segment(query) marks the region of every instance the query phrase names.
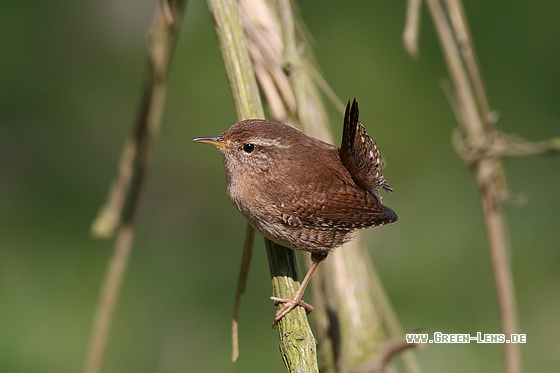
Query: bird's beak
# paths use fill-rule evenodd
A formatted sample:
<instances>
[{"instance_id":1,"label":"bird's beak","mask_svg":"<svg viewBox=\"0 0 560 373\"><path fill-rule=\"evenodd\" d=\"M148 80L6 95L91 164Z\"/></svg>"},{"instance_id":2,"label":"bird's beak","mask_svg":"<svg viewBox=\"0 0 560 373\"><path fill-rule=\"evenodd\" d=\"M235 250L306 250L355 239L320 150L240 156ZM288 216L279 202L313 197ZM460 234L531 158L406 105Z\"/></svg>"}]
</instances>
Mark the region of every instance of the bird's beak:
<instances>
[{"instance_id":1,"label":"bird's beak","mask_svg":"<svg viewBox=\"0 0 560 373\"><path fill-rule=\"evenodd\" d=\"M193 142L210 144L214 145L219 148L226 148L226 144L223 141L222 136L217 136L219 137L207 137L195 138L192 140Z\"/></svg>"}]
</instances>

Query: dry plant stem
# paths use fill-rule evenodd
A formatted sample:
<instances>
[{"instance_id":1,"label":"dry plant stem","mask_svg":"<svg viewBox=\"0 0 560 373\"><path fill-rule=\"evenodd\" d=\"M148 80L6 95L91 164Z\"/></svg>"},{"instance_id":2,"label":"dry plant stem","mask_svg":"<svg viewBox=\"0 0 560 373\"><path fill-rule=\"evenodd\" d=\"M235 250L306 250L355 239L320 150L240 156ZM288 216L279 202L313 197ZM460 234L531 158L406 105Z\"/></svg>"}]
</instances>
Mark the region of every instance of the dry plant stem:
<instances>
[{"instance_id":1,"label":"dry plant stem","mask_svg":"<svg viewBox=\"0 0 560 373\"><path fill-rule=\"evenodd\" d=\"M175 39L175 31L180 22L184 2L177 0L159 2L149 36L148 57L149 71L135 130L131 138L126 142L120 164L119 175L111 190L108 201L91 228L98 237L109 237L122 220L122 224L117 235L113 257L109 263L97 310L83 373L96 373L100 371L119 294L133 243L134 222L139 203L141 193L151 161L152 154L159 132L165 97L165 83L172 49ZM126 202L128 207L124 208Z\"/></svg>"},{"instance_id":2,"label":"dry plant stem","mask_svg":"<svg viewBox=\"0 0 560 373\"><path fill-rule=\"evenodd\" d=\"M113 183L110 190L106 204L100 210L97 217L92 224L91 229L92 235L97 238L107 239L113 236L116 229L120 223L122 210L127 196L127 192L130 186L132 180L134 160L138 154L138 145L139 139L134 136L126 142L119 163L119 172L117 178Z\"/></svg>"},{"instance_id":3,"label":"dry plant stem","mask_svg":"<svg viewBox=\"0 0 560 373\"><path fill-rule=\"evenodd\" d=\"M307 320L306 313L302 307L296 307L293 311L283 317L279 324L280 342L280 347L285 364L289 372L305 373L319 372L317 363L316 348L315 349L316 341L312 333L301 327L299 319L303 319ZM290 260L293 254L293 250L285 248L271 241L266 240L267 253L271 275L273 276L273 296L279 298L292 298L299 288L299 283L295 280L297 277L297 262ZM283 305L278 303L277 310L281 309ZM290 276L286 276L285 273L290 273Z\"/></svg>"},{"instance_id":4,"label":"dry plant stem","mask_svg":"<svg viewBox=\"0 0 560 373\"><path fill-rule=\"evenodd\" d=\"M247 47L243 32L241 21L240 22L236 1L230 0L207 0L208 5L213 18L229 85L237 115L238 120L253 118L264 118L264 113L251 61L247 51Z\"/></svg>"},{"instance_id":5,"label":"dry plant stem","mask_svg":"<svg viewBox=\"0 0 560 373\"><path fill-rule=\"evenodd\" d=\"M303 300L303 296L313 274L317 269L321 261L313 261L309 269L301 283L298 290L293 298L284 298L276 296L271 296L270 299L276 302L283 303L283 306L279 309L277 313L273 323L274 328L280 320L287 314L293 310L297 305L302 306L305 310L307 314L313 311L313 307L304 301Z\"/></svg>"},{"instance_id":6,"label":"dry plant stem","mask_svg":"<svg viewBox=\"0 0 560 373\"><path fill-rule=\"evenodd\" d=\"M239 308L242 294L245 290L252 254L255 230L253 229L251 225L247 224L245 241L242 258L238 280L238 284L236 292L232 324L232 361L235 362L239 355L238 330L238 322Z\"/></svg>"},{"instance_id":7,"label":"dry plant stem","mask_svg":"<svg viewBox=\"0 0 560 373\"><path fill-rule=\"evenodd\" d=\"M364 373L385 372L386 367L390 362L392 357L398 354L401 354L406 351L415 348L422 346L422 344L418 343L409 343L404 339L400 339L387 342L385 345L375 357L369 361L361 365L357 370L353 371L353 373Z\"/></svg>"},{"instance_id":8,"label":"dry plant stem","mask_svg":"<svg viewBox=\"0 0 560 373\"><path fill-rule=\"evenodd\" d=\"M320 351L322 358L322 372L334 372L338 373L353 372L378 354L387 343L387 334L395 338L402 338L404 333L387 297L376 271L359 239L355 239L340 249L330 254L311 283L313 290L316 319ZM405 371L419 373L421 369L414 353L409 350L403 350L401 355Z\"/></svg>"},{"instance_id":9,"label":"dry plant stem","mask_svg":"<svg viewBox=\"0 0 560 373\"><path fill-rule=\"evenodd\" d=\"M476 147L485 147L498 137L492 122L488 121L489 111L479 71L474 56L474 49L471 45L462 7L459 1L447 1L449 18L453 24L448 24L445 12L438 0L426 0L436 27L456 92L460 115L460 121L468 140ZM481 191L482 204L490 248L502 330L507 339L518 330L517 311L513 281L508 254L509 246L505 225L499 203L498 182L501 177L501 162L499 158L483 158L475 162L474 169ZM509 373L521 373L521 353L519 344L504 344L505 371ZM457 49L460 44L461 50Z\"/></svg>"},{"instance_id":10,"label":"dry plant stem","mask_svg":"<svg viewBox=\"0 0 560 373\"><path fill-rule=\"evenodd\" d=\"M439 0L426 0L427 5L430 12L438 34L453 85L456 91L456 98L459 110L461 123L464 127L464 132L475 141L485 141L482 123L478 113L476 100L467 73L465 69L455 41L454 35L447 20L446 14L440 4Z\"/></svg>"},{"instance_id":11,"label":"dry plant stem","mask_svg":"<svg viewBox=\"0 0 560 373\"><path fill-rule=\"evenodd\" d=\"M148 73L134 132L126 143L119 164L118 176L111 188L107 201L100 211L92 226L92 233L98 238L108 238L112 236L115 230L124 219L123 215L127 213L124 209L125 202L131 205L130 201L141 183L142 175L150 158L150 153L157 140L165 99L165 83L171 54L175 38L175 31L180 24L182 10L186 1L176 0L169 0L159 3L148 37ZM169 13L173 16L172 23L169 23Z\"/></svg>"},{"instance_id":12,"label":"dry plant stem","mask_svg":"<svg viewBox=\"0 0 560 373\"><path fill-rule=\"evenodd\" d=\"M502 133L497 133L495 140L485 148L474 148L465 141L460 130L454 130L452 137L453 145L456 151L459 155L467 164L471 165L485 158L499 159L505 157L511 157L560 152L560 138L553 138L546 140L535 142L531 142L517 136L509 136Z\"/></svg>"},{"instance_id":13,"label":"dry plant stem","mask_svg":"<svg viewBox=\"0 0 560 373\"><path fill-rule=\"evenodd\" d=\"M265 118L252 65L250 60L237 6L237 2L233 0L207 0L208 5L214 21L217 35L232 96L239 120L250 118ZM316 357L315 340L309 326L305 312L299 307L284 317L279 324L280 348L284 361L289 372L318 372ZM296 291L294 286L297 276L297 264L294 251L274 244L268 240L265 240L269 257L274 295L280 294L290 297L294 295Z\"/></svg>"},{"instance_id":14,"label":"dry plant stem","mask_svg":"<svg viewBox=\"0 0 560 373\"><path fill-rule=\"evenodd\" d=\"M421 14L421 0L407 0L407 6L406 21L405 28L403 34L403 41L404 47L411 57L415 59L418 57L418 45L419 33Z\"/></svg>"},{"instance_id":15,"label":"dry plant stem","mask_svg":"<svg viewBox=\"0 0 560 373\"><path fill-rule=\"evenodd\" d=\"M91 339L87 357L85 363L84 373L95 373L100 372L103 361L112 320L119 296L121 284L125 273L133 242L134 230L133 224L130 222L121 227L118 234L115 246L115 251L112 259L110 260L103 286L103 292L98 305L98 309L94 323L94 329Z\"/></svg>"},{"instance_id":16,"label":"dry plant stem","mask_svg":"<svg viewBox=\"0 0 560 373\"><path fill-rule=\"evenodd\" d=\"M481 117L489 130L493 130L493 121L491 120L490 107L486 95L481 75L476 58L474 47L471 44L471 37L463 7L460 1L454 0L446 0L449 16L462 57L472 85L480 112Z\"/></svg>"},{"instance_id":17,"label":"dry plant stem","mask_svg":"<svg viewBox=\"0 0 560 373\"><path fill-rule=\"evenodd\" d=\"M481 190L482 205L485 218L485 223L489 241L492 264L500 314L502 333L506 334L506 339L510 339L511 334L518 334L517 305L515 295L509 255L509 243L507 237L506 227L500 207L495 177L496 160L484 159L476 164L475 171ZM520 348L516 343L503 344L504 351L505 371L509 373L520 373L522 369L521 364L521 353Z\"/></svg>"},{"instance_id":18,"label":"dry plant stem","mask_svg":"<svg viewBox=\"0 0 560 373\"><path fill-rule=\"evenodd\" d=\"M257 77L268 100L270 110L275 120L299 126L309 135L333 143L327 126L328 122L319 88L324 92L342 113L345 107L328 86L316 68L308 45L302 32L305 27L292 9L290 1L240 0L241 15ZM314 316L320 341L322 372L347 372L350 367L355 367L367 360L385 343L386 337L384 333L381 318L391 319L393 336L402 336L403 332L390 306L381 306L382 312L378 307L389 303L382 290L372 296L372 289L383 288L373 268L365 266L370 260L365 250L354 242L331 254L320 266L311 283L315 307ZM404 360L408 372L420 372L414 354L405 352ZM333 309L332 304L326 305L327 297L331 303L342 305ZM339 327L345 331L342 336L335 332Z\"/></svg>"}]
</instances>

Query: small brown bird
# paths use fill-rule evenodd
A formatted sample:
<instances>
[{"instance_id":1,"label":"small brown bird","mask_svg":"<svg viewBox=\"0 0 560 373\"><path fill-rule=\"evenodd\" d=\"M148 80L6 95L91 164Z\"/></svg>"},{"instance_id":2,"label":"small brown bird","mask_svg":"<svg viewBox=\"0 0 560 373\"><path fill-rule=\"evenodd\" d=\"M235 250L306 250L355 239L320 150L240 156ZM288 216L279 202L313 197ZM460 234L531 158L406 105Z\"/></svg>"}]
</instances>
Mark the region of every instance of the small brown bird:
<instances>
[{"instance_id":1,"label":"small brown bird","mask_svg":"<svg viewBox=\"0 0 560 373\"><path fill-rule=\"evenodd\" d=\"M329 252L350 240L356 230L395 222L398 214L381 203L377 193L382 188L389 192L393 191L382 175L383 165L379 149L358 120L359 112L355 98L351 106L349 101L345 113L341 148L308 136L288 125L260 119L246 120L236 123L218 137L194 138L194 142L213 144L223 153L226 172L228 196L251 225L265 237L288 248L311 252L312 264L293 299L270 297L275 301L285 303L284 307L277 312L273 325L299 304L309 312L313 308L302 300L305 289L320 262L326 258Z\"/></svg>"}]
</instances>

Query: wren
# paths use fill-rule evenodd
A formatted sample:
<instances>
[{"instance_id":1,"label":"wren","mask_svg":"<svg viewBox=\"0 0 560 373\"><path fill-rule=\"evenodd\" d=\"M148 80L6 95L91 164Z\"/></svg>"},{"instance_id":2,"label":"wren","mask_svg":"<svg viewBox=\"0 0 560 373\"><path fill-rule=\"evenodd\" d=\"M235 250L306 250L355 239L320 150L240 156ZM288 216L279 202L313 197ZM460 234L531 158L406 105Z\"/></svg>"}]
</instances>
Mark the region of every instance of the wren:
<instances>
[{"instance_id":1,"label":"wren","mask_svg":"<svg viewBox=\"0 0 560 373\"><path fill-rule=\"evenodd\" d=\"M381 188L392 193L392 189L383 177L383 163L379 149L360 122L358 104L354 98L353 104L348 103L345 114L341 148L308 136L289 125L258 119L246 120L236 123L218 137L196 138L192 141L215 145L223 154L226 172L228 196L251 225L265 237L285 247L311 252L312 264L293 299L271 297L273 301L286 303L276 314L273 325L298 305L310 312L313 308L302 299L306 287L320 262L326 258L329 252L350 240L357 229L383 225L397 221L397 213L381 204L378 192Z\"/></svg>"}]
</instances>

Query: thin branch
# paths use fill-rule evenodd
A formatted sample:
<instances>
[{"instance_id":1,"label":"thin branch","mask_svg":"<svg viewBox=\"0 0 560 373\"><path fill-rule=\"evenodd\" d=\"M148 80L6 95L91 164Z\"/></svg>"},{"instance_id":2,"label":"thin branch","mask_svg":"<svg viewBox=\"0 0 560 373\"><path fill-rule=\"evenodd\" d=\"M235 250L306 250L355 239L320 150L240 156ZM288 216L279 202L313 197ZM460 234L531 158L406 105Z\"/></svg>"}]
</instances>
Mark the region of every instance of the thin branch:
<instances>
[{"instance_id":1,"label":"thin branch","mask_svg":"<svg viewBox=\"0 0 560 373\"><path fill-rule=\"evenodd\" d=\"M115 245L115 251L113 256L109 263L101 296L99 301L87 356L84 369L84 373L95 373L100 372L104 357L113 318L119 296L121 286L128 262L133 242L134 232L134 227L131 221L122 226L119 230L118 236Z\"/></svg>"},{"instance_id":2,"label":"thin branch","mask_svg":"<svg viewBox=\"0 0 560 373\"><path fill-rule=\"evenodd\" d=\"M507 339L518 330L517 309L514 287L509 255L510 249L506 227L500 205L503 195L508 195L501 158L505 157L558 151L560 147L560 139L552 139L536 143L532 143L518 137L501 134L495 127L497 116L491 111L484 88L464 10L460 0L444 0L448 8L443 8L440 0L426 0L437 32L455 90L454 100L457 105L458 120L462 128L462 134L455 130L453 141L458 154L472 166L481 191L481 199L491 256L502 330ZM503 345L505 369L508 373L521 373L521 352L519 344L507 343Z\"/></svg>"},{"instance_id":3,"label":"thin branch","mask_svg":"<svg viewBox=\"0 0 560 373\"><path fill-rule=\"evenodd\" d=\"M454 147L460 158L468 164L474 164L479 161L486 158L494 158L498 159L508 157L512 157L560 152L560 137L536 142L531 142L515 135L508 135L497 131L495 140L484 148L472 146L463 136L460 131L455 130L452 137Z\"/></svg>"},{"instance_id":4,"label":"thin branch","mask_svg":"<svg viewBox=\"0 0 560 373\"><path fill-rule=\"evenodd\" d=\"M460 53L458 52L456 42L453 33L447 20L447 16L440 4L439 0L426 0L427 4L438 34L451 79L456 91L456 98L460 115L460 123L464 126L464 130L467 135L475 141L485 141L482 124L479 116L476 102L468 76L463 64Z\"/></svg>"},{"instance_id":5,"label":"thin branch","mask_svg":"<svg viewBox=\"0 0 560 373\"><path fill-rule=\"evenodd\" d=\"M421 0L408 0L407 5L406 22L402 38L405 49L414 60L418 57L418 45L419 33L421 14Z\"/></svg>"},{"instance_id":6,"label":"thin branch","mask_svg":"<svg viewBox=\"0 0 560 373\"><path fill-rule=\"evenodd\" d=\"M484 159L476 164L475 171L481 191L482 204L489 244L497 296L498 304L500 310L501 328L507 339L510 339L511 335L518 333L518 326L517 307L509 254L510 247L504 220L499 204L500 200L494 174L497 161L490 159ZM521 350L518 344L510 343L503 345L504 351L505 371L509 373L521 373Z\"/></svg>"},{"instance_id":7,"label":"thin branch","mask_svg":"<svg viewBox=\"0 0 560 373\"><path fill-rule=\"evenodd\" d=\"M232 326L232 361L235 362L239 355L238 328L238 319L241 296L245 291L246 285L252 254L255 230L248 224L247 224L245 241L242 258L235 299Z\"/></svg>"},{"instance_id":8,"label":"thin branch","mask_svg":"<svg viewBox=\"0 0 560 373\"><path fill-rule=\"evenodd\" d=\"M465 13L461 2L456 0L446 0L450 20L460 52L470 79L479 109L482 118L487 130L491 131L495 123L492 118L490 107L485 91L481 73L479 69L474 47L471 43L471 38Z\"/></svg>"},{"instance_id":9,"label":"thin branch","mask_svg":"<svg viewBox=\"0 0 560 373\"><path fill-rule=\"evenodd\" d=\"M395 356L409 350L425 346L425 344L419 343L409 343L404 339L398 339L387 342L375 357L362 365L352 373L372 373L385 371L386 366L390 363L391 359Z\"/></svg>"},{"instance_id":10,"label":"thin branch","mask_svg":"<svg viewBox=\"0 0 560 373\"><path fill-rule=\"evenodd\" d=\"M317 361L316 341L307 322L307 316L303 307L297 307L281 319L278 325L280 338L279 347L288 372L293 373L319 373ZM280 298L292 298L299 288L299 283L297 280L297 262L292 260L294 254L293 250L281 246L269 240L265 240L270 271L272 276L273 288L273 296ZM277 304L277 310L282 308L284 304Z\"/></svg>"},{"instance_id":11,"label":"thin branch","mask_svg":"<svg viewBox=\"0 0 560 373\"><path fill-rule=\"evenodd\" d=\"M213 17L232 96L239 120L250 118L265 118L254 73L238 10L238 3L233 0L207 0L210 11ZM316 356L316 344L305 314L301 309L296 309L281 320L278 326L281 352L286 366L290 372L318 372ZM277 245L265 239L273 287L273 295L292 297L297 289L297 264L294 251Z\"/></svg>"},{"instance_id":12,"label":"thin branch","mask_svg":"<svg viewBox=\"0 0 560 373\"><path fill-rule=\"evenodd\" d=\"M94 324L84 368L84 373L98 373L101 369L112 322L133 242L135 217L138 209L142 187L145 183L153 152L159 133L166 92L165 85L170 59L184 3L179 0L158 3L148 39L148 65L149 69L141 106L140 105L136 127L131 139L127 140L120 163L119 175L110 192L108 201L91 227L95 236L108 238L123 221L116 238L114 255L109 263L96 313Z\"/></svg>"},{"instance_id":13,"label":"thin branch","mask_svg":"<svg viewBox=\"0 0 560 373\"><path fill-rule=\"evenodd\" d=\"M481 197L491 256L502 331L509 340L511 333L518 333L517 310L513 280L508 253L510 249L506 234L505 224L500 207L499 185L504 183L501 162L498 158L481 158L474 166L476 178L481 190ZM474 53L470 52L473 48L471 43L466 41L468 34L465 27L461 27L462 46L468 45L465 54L469 60L470 70L465 67L465 63L457 43L457 32L448 21L445 13L438 0L427 0L428 6L435 24L456 91L456 96L462 117L461 123L469 142L476 148L487 148L497 137L493 123L488 123L478 110L486 105L486 96L477 96L471 85L473 79L478 82L476 86L481 86L480 75L472 66ZM504 352L505 370L509 373L521 373L521 353L519 345L510 343L503 346ZM455 20L454 25L465 25L464 20L458 22L464 15L459 6L455 6L450 9L455 11L450 18ZM476 76L471 76L468 72L474 72Z\"/></svg>"},{"instance_id":14,"label":"thin branch","mask_svg":"<svg viewBox=\"0 0 560 373\"><path fill-rule=\"evenodd\" d=\"M320 93L321 89L342 113L345 107L328 86L316 67L306 37L304 26L288 0L243 0L239 2L241 16L248 41L249 50L255 66L256 74L274 119L301 127L304 132L312 136L332 143L332 137L329 132L327 117ZM386 337L383 329L384 317L396 319L389 306L380 310L380 303L388 303L387 298L382 301L377 296L383 297L372 289L383 288L372 266L366 266L370 261L366 251L356 241L331 254L318 270L311 283L315 305L314 315L320 340L322 371L345 371L360 364L384 344ZM419 372L418 366L413 355L406 354L405 363L411 372ZM400 328L398 335L403 336Z\"/></svg>"},{"instance_id":15,"label":"thin branch","mask_svg":"<svg viewBox=\"0 0 560 373\"><path fill-rule=\"evenodd\" d=\"M247 46L243 32L243 26L239 17L236 1L229 0L208 0L207 2L214 21L216 32L221 50L227 77L238 118L240 120L251 118L264 118L264 113L251 60L247 51Z\"/></svg>"}]
</instances>

